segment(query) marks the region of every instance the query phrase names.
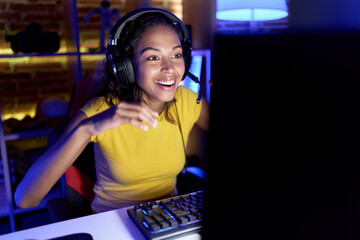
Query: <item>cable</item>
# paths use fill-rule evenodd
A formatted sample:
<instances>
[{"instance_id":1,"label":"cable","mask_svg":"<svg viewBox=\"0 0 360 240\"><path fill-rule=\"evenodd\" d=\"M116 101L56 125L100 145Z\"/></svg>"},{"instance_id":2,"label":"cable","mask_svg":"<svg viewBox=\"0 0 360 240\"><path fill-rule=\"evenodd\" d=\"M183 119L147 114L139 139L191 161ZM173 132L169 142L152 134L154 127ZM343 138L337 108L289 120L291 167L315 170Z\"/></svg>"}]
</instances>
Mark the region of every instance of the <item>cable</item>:
<instances>
[{"instance_id":1,"label":"cable","mask_svg":"<svg viewBox=\"0 0 360 240\"><path fill-rule=\"evenodd\" d=\"M179 129L181 136L183 146L185 157L185 162L184 171L183 169L185 175L185 179L186 189L188 188L188 180L187 165L187 161L186 156L187 156L186 152L186 148L183 134L181 126L181 123L179 115L177 105L175 100L174 105L175 103L175 107L178 123Z\"/></svg>"}]
</instances>

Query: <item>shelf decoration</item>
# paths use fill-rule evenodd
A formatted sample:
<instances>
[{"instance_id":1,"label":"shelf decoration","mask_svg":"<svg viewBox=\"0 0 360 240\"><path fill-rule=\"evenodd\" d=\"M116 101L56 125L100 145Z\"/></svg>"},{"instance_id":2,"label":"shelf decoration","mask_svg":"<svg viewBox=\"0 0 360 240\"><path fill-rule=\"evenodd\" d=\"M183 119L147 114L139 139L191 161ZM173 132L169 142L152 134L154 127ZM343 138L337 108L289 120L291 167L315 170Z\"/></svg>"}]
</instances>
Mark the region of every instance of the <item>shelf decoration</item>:
<instances>
[{"instance_id":1,"label":"shelf decoration","mask_svg":"<svg viewBox=\"0 0 360 240\"><path fill-rule=\"evenodd\" d=\"M14 35L7 35L6 40L11 43L11 49L16 53L20 52L27 53L50 53L57 52L60 47L60 38L58 32L52 32L42 31L40 23L32 22L27 27L25 31L21 31Z\"/></svg>"},{"instance_id":2,"label":"shelf decoration","mask_svg":"<svg viewBox=\"0 0 360 240\"><path fill-rule=\"evenodd\" d=\"M113 17L115 17L117 21L118 20L120 19L120 15L116 9L109 9L111 4L107 1L105 0L101 2L101 8L97 8L87 14L83 21L84 24L86 25L91 17L96 14L100 14L101 21L100 26L100 36L99 49L94 49L99 51L97 52L105 52L106 48L105 41L106 35L106 31L110 32L113 26Z\"/></svg>"}]
</instances>

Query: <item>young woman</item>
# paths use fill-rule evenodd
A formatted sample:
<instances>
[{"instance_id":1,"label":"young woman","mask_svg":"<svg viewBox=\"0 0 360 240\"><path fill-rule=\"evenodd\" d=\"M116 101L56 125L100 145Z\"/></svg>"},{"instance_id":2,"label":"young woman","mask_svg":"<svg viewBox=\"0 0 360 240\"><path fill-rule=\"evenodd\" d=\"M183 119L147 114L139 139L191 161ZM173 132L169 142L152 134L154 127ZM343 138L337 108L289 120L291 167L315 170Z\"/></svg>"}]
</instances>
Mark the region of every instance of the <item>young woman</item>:
<instances>
[{"instance_id":1,"label":"young woman","mask_svg":"<svg viewBox=\"0 0 360 240\"><path fill-rule=\"evenodd\" d=\"M116 24L113 28L122 28L115 47L117 52L131 60L130 67L134 72L134 83L124 87L124 78L113 69L117 67L117 54L109 53L103 62L103 68L99 78L101 96L92 100L83 107L74 118L63 135L54 146L33 164L18 187L15 193L15 200L18 206L24 208L36 206L71 165L89 142L94 142L97 181L94 187L95 196L92 205L93 212L100 212L176 195L176 177L184 166L185 160L184 145L187 141L189 133L194 124L205 130L208 130L209 107L205 100L201 100L200 104L196 103L197 95L186 88L178 86L189 67L183 55L190 54L184 43L184 33L178 24L168 17L170 13L160 10L154 11L148 9L124 17L126 24ZM109 46L110 51L114 51L114 46Z\"/></svg>"}]
</instances>

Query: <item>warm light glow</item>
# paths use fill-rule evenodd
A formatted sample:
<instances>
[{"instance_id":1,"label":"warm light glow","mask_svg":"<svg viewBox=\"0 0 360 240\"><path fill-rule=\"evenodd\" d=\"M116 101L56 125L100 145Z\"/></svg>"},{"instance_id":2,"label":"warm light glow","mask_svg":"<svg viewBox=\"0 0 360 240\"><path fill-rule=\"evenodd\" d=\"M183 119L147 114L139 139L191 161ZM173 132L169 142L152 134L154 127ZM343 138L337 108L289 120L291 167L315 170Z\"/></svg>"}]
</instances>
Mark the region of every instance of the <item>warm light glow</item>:
<instances>
[{"instance_id":1,"label":"warm light glow","mask_svg":"<svg viewBox=\"0 0 360 240\"><path fill-rule=\"evenodd\" d=\"M9 43L9 47L4 48L0 48L0 54L3 55L12 55L10 54L18 55L25 54L21 52L17 53L14 53L12 49L11 50L10 45ZM67 53L68 51L67 46L66 48L66 44L63 44L61 41L61 45L60 49L56 52L54 52L55 54L60 53ZM50 54L52 54L51 52Z\"/></svg>"},{"instance_id":2,"label":"warm light glow","mask_svg":"<svg viewBox=\"0 0 360 240\"><path fill-rule=\"evenodd\" d=\"M10 119L16 119L20 121L24 119L24 118L28 116L32 118L34 118L36 115L37 104L35 103L33 104L29 104L29 106L26 111L25 109L23 112L17 112L5 109L3 110L2 108L2 112L1 119L3 121Z\"/></svg>"},{"instance_id":3,"label":"warm light glow","mask_svg":"<svg viewBox=\"0 0 360 240\"><path fill-rule=\"evenodd\" d=\"M62 56L46 56L36 57L22 56L19 53L19 57L0 58L0 63L7 63L9 67L2 72L6 73L10 73L8 74L19 72L34 72L28 67L26 69L22 69L18 67L17 68L17 64L23 64L27 66L31 66L33 65L47 63L60 63L62 69L68 69L69 57L61 55ZM1 109L1 119L4 121L12 118L21 121L27 116L33 118L36 116L37 102L31 103L23 103L21 104L16 101L7 104L6 103L2 104ZM63 94L62 93L62 97L67 98L69 97ZM5 54L6 51L1 53Z\"/></svg>"},{"instance_id":4,"label":"warm light glow","mask_svg":"<svg viewBox=\"0 0 360 240\"><path fill-rule=\"evenodd\" d=\"M1 49L0 47L0 54L3 55L13 54L14 52L9 48L5 48Z\"/></svg>"}]
</instances>

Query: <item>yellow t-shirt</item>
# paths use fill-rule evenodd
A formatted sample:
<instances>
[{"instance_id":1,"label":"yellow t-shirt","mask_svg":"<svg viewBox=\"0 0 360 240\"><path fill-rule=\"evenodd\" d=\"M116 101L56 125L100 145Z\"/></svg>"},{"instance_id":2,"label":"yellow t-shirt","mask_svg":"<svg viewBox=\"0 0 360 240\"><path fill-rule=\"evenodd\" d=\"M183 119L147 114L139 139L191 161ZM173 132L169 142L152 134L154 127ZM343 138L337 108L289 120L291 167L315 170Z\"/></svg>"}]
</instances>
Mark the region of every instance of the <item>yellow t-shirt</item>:
<instances>
[{"instance_id":1,"label":"yellow t-shirt","mask_svg":"<svg viewBox=\"0 0 360 240\"><path fill-rule=\"evenodd\" d=\"M178 124L169 123L162 114L157 118L158 124L156 129L149 128L147 132L127 124L125 124L117 128L106 131L98 135L92 136L91 139L94 143L95 158L97 181L94 187L95 196L91 206L95 212L100 212L128 206L152 200L170 196L176 194L176 177L184 167L185 161L185 156L181 133ZM201 104L196 104L197 94L186 88L181 86L177 89L175 97L185 144L186 144L190 130L199 117L201 108ZM81 109L88 117L90 117L103 111L110 107L102 96L92 100ZM174 103L170 109L173 118L177 121L177 117Z\"/></svg>"}]
</instances>

